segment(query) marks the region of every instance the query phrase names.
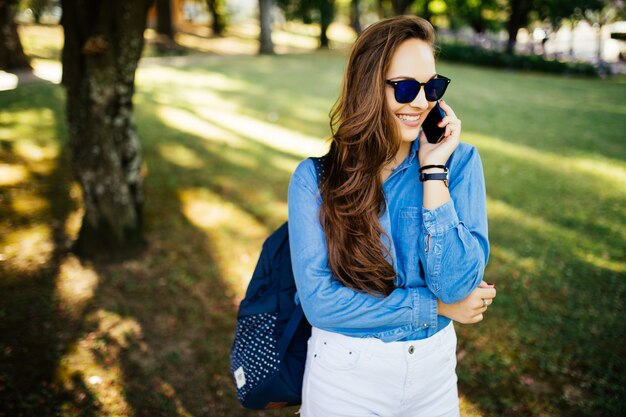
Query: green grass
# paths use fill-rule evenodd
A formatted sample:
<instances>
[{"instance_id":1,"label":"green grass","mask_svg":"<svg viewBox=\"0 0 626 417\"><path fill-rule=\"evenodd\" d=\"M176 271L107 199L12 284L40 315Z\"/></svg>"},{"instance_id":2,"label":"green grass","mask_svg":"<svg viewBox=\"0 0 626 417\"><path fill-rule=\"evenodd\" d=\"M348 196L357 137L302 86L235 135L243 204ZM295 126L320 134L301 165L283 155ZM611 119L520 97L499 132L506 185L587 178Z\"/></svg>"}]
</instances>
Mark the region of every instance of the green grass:
<instances>
[{"instance_id":1,"label":"green grass","mask_svg":"<svg viewBox=\"0 0 626 417\"><path fill-rule=\"evenodd\" d=\"M307 55L208 57L195 56L174 66L148 60L137 75L136 118L147 170L145 217L149 247L141 258L110 264L83 262L65 253L80 220L80 193L69 174L62 87L50 85L32 85L0 93L0 294L0 414L87 416L289 416L297 409L249 413L238 407L227 362L239 302L265 236L286 218L286 189L291 171L302 157L323 152L328 131L327 115L340 89L345 56L337 52L320 52ZM514 73L440 63L437 71L454 79L446 98L463 122L463 140L479 147L487 180L491 254L486 277L498 286L498 297L481 325L457 326L459 341L458 379L466 416L619 416L626 393L624 300L626 269L626 149L623 136L626 126L626 83Z\"/></svg>"}]
</instances>

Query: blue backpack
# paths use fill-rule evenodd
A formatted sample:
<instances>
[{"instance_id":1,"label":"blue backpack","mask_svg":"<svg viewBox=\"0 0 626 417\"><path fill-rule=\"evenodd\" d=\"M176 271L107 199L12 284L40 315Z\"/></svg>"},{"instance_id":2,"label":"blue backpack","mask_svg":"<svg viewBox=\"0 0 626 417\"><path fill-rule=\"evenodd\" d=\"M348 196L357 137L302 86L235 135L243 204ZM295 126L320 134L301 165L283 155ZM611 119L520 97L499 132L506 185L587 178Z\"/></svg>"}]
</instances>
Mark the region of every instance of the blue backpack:
<instances>
[{"instance_id":1,"label":"blue backpack","mask_svg":"<svg viewBox=\"0 0 626 417\"><path fill-rule=\"evenodd\" d=\"M301 393L307 350L307 343L311 333L311 326L305 317L301 306L294 301L296 290L291 261L288 234L288 225L284 223L268 237L264 244L245 296L240 305L238 314L234 340L231 351L230 364L238 397L243 407L251 409L272 409L301 404ZM315 163L319 181L319 174L322 162L321 158L311 158Z\"/></svg>"}]
</instances>

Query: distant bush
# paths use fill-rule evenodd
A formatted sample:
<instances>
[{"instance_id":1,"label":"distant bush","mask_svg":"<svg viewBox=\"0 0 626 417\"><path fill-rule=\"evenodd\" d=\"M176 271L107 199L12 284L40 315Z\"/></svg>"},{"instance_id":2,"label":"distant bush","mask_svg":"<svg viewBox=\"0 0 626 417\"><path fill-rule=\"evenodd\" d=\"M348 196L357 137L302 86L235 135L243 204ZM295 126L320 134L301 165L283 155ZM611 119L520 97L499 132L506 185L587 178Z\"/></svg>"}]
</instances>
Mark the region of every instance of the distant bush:
<instances>
[{"instance_id":1,"label":"distant bush","mask_svg":"<svg viewBox=\"0 0 626 417\"><path fill-rule=\"evenodd\" d=\"M579 62L563 62L555 60L547 60L540 56L534 55L515 55L499 51L486 49L477 46L473 46L460 43L451 43L445 42L439 44L439 57L443 60L493 67L514 69L552 73L591 76L600 76L598 68L592 64Z\"/></svg>"}]
</instances>

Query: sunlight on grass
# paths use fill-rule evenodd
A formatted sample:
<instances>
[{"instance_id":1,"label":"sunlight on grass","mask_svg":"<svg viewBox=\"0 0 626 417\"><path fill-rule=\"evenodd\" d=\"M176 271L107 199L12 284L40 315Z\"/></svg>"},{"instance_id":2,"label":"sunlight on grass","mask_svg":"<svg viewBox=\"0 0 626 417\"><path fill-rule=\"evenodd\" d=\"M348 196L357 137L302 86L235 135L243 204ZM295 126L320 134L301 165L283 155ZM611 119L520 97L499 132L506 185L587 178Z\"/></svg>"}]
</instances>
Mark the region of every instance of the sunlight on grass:
<instances>
[{"instance_id":1,"label":"sunlight on grass","mask_svg":"<svg viewBox=\"0 0 626 417\"><path fill-rule=\"evenodd\" d=\"M30 176L30 172L24 165L0 164L0 186L11 186L28 181Z\"/></svg>"},{"instance_id":2,"label":"sunlight on grass","mask_svg":"<svg viewBox=\"0 0 626 417\"><path fill-rule=\"evenodd\" d=\"M480 411L479 407L475 406L464 394L459 394L460 412L461 416L466 417L488 417Z\"/></svg>"},{"instance_id":3,"label":"sunlight on grass","mask_svg":"<svg viewBox=\"0 0 626 417\"><path fill-rule=\"evenodd\" d=\"M580 259L593 265L599 268L609 270L613 272L620 273L626 273L626 262L622 261L615 261L608 258L608 254L604 252L603 256L598 256L592 253L577 250L575 253Z\"/></svg>"},{"instance_id":4,"label":"sunlight on grass","mask_svg":"<svg viewBox=\"0 0 626 417\"><path fill-rule=\"evenodd\" d=\"M16 75L0 70L0 91L3 91L15 89L18 85L19 79Z\"/></svg>"},{"instance_id":5,"label":"sunlight on grass","mask_svg":"<svg viewBox=\"0 0 626 417\"><path fill-rule=\"evenodd\" d=\"M160 101L165 97L176 97L175 103L180 104L191 101L198 105L200 101L204 104L215 104L214 100L218 100L229 109L236 110L236 105L229 101L223 100L219 95L215 94L213 90L228 92L240 91L246 89L246 83L215 71L198 72L196 73L177 68L176 58L170 58L171 67L163 67L160 61L151 62L148 58L137 71L137 82L141 85L153 85L158 93L155 97L156 101ZM180 61L180 66L189 65L189 58ZM174 90L173 87L188 87Z\"/></svg>"},{"instance_id":6,"label":"sunlight on grass","mask_svg":"<svg viewBox=\"0 0 626 417\"><path fill-rule=\"evenodd\" d=\"M198 188L180 189L179 194L183 212L190 222L205 232L214 249L213 256L223 273L222 277L238 295L239 299L243 296L256 262L259 248L255 246L267 233L267 229L247 213L231 202L224 200L221 196L206 189ZM286 218L286 207L280 208L285 211L284 215Z\"/></svg>"},{"instance_id":7,"label":"sunlight on grass","mask_svg":"<svg viewBox=\"0 0 626 417\"><path fill-rule=\"evenodd\" d=\"M616 248L610 246L608 242L598 242L573 230L548 222L539 217L530 215L501 201L488 198L488 216L490 221L508 223L519 233L524 229L523 235L534 236L549 241L552 250L576 256L581 260L594 266L616 272L626 272L626 265L623 261L609 258ZM524 271L526 275L531 276L547 266L540 264L542 258L523 257L496 244L492 248L493 255L505 263ZM563 278L568 275L568 271L562 271ZM528 240L527 244L532 246L532 242ZM621 229L622 235L625 230Z\"/></svg>"},{"instance_id":8,"label":"sunlight on grass","mask_svg":"<svg viewBox=\"0 0 626 417\"><path fill-rule=\"evenodd\" d=\"M523 271L527 274L535 274L539 272L539 266L536 258L532 257L523 257L509 249L507 249L499 245L494 245L492 244L490 248L491 256L498 258L502 262L513 266L519 270Z\"/></svg>"},{"instance_id":9,"label":"sunlight on grass","mask_svg":"<svg viewBox=\"0 0 626 417\"><path fill-rule=\"evenodd\" d=\"M52 160L57 158L59 154L59 147L57 143L52 142L44 143L29 139L21 139L16 142L13 148L14 152L25 159L36 162L44 160Z\"/></svg>"},{"instance_id":10,"label":"sunlight on grass","mask_svg":"<svg viewBox=\"0 0 626 417\"><path fill-rule=\"evenodd\" d=\"M125 375L120 363L122 351L132 342L137 342L141 344L142 332L140 324L132 318L124 317L112 312L101 309L86 317L86 325L93 330L88 332L73 345L65 356L61 358L57 371L56 380L68 391L78 393L84 397L91 396L93 402L97 402L101 415L130 416L134 415L133 411L126 401L125 394Z\"/></svg>"},{"instance_id":11,"label":"sunlight on grass","mask_svg":"<svg viewBox=\"0 0 626 417\"><path fill-rule=\"evenodd\" d=\"M194 151L180 144L166 144L160 146L159 150L161 157L170 162L181 167L195 169L201 169L204 165L203 160L198 157Z\"/></svg>"},{"instance_id":12,"label":"sunlight on grass","mask_svg":"<svg viewBox=\"0 0 626 417\"><path fill-rule=\"evenodd\" d=\"M188 111L166 106L160 106L157 111L160 117L166 125L181 131L216 142L226 143L230 145L241 146L243 142L236 134L220 128L204 120Z\"/></svg>"},{"instance_id":13,"label":"sunlight on grass","mask_svg":"<svg viewBox=\"0 0 626 417\"><path fill-rule=\"evenodd\" d=\"M25 216L30 215L36 212L42 212L50 209L50 205L48 200L29 190L25 190L20 193L19 198L12 199L11 203L11 207L14 212ZM0 176L2 175L0 168Z\"/></svg>"},{"instance_id":14,"label":"sunlight on grass","mask_svg":"<svg viewBox=\"0 0 626 417\"><path fill-rule=\"evenodd\" d=\"M626 195L626 164L619 160L612 160L598 156L591 157L574 157L561 155L543 150L538 150L527 146L506 142L500 139L470 132L464 134L467 141L481 148L492 150L510 158L533 161L545 168L576 176L582 175L595 177L604 184L603 188L597 191L604 195L613 195L617 194ZM604 168L599 171L598 166L602 166ZM612 173L607 176L607 172Z\"/></svg>"},{"instance_id":15,"label":"sunlight on grass","mask_svg":"<svg viewBox=\"0 0 626 417\"><path fill-rule=\"evenodd\" d=\"M52 241L51 230L50 226L45 224L35 224L35 225L7 231L5 235L0 238L0 246L5 264L19 271L28 272L33 272L49 261L55 246Z\"/></svg>"},{"instance_id":16,"label":"sunlight on grass","mask_svg":"<svg viewBox=\"0 0 626 417\"><path fill-rule=\"evenodd\" d=\"M82 313L85 306L92 298L98 286L100 280L98 274L91 268L81 263L79 259L74 256L67 256L62 263L56 281L56 295L59 300L61 308L68 313L74 318L79 318Z\"/></svg>"},{"instance_id":17,"label":"sunlight on grass","mask_svg":"<svg viewBox=\"0 0 626 417\"><path fill-rule=\"evenodd\" d=\"M64 231L67 237L73 241L77 238L81 225L84 214L84 208L82 205L82 190L78 182L73 181L70 186L69 197L73 202L76 209L68 213L64 226Z\"/></svg>"},{"instance_id":18,"label":"sunlight on grass","mask_svg":"<svg viewBox=\"0 0 626 417\"><path fill-rule=\"evenodd\" d=\"M54 111L48 108L34 107L41 103L33 103L34 108L22 108L11 111L4 111L0 112L0 139L6 140L12 142L16 147L20 148L23 155L28 158L54 158L58 153L59 142L57 141L55 128L57 123ZM37 147L41 149L34 149Z\"/></svg>"},{"instance_id":19,"label":"sunlight on grass","mask_svg":"<svg viewBox=\"0 0 626 417\"><path fill-rule=\"evenodd\" d=\"M277 125L239 114L212 109L203 108L198 110L198 114L215 124L234 131L251 139L280 151L286 151L303 157L310 156L319 156L323 155L327 147L323 141Z\"/></svg>"}]
</instances>

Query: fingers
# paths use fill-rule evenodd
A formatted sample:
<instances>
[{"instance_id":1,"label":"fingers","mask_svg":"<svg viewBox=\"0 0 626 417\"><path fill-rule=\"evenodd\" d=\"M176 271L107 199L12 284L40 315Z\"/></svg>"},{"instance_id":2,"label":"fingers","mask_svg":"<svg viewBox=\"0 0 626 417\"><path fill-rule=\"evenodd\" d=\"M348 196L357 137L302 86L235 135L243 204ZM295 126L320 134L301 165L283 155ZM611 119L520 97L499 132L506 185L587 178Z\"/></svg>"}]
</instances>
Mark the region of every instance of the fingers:
<instances>
[{"instance_id":1,"label":"fingers","mask_svg":"<svg viewBox=\"0 0 626 417\"><path fill-rule=\"evenodd\" d=\"M489 300L495 298L497 293L495 288L493 287L484 288L480 287L477 287L474 291L474 295L478 298L487 299Z\"/></svg>"},{"instance_id":2,"label":"fingers","mask_svg":"<svg viewBox=\"0 0 626 417\"><path fill-rule=\"evenodd\" d=\"M461 122L456 115L450 106L442 100L440 100L439 105L444 111L446 115L438 124L439 127L445 127L444 137L447 138L454 135L457 139L460 135L461 126Z\"/></svg>"},{"instance_id":3,"label":"fingers","mask_svg":"<svg viewBox=\"0 0 626 417\"><path fill-rule=\"evenodd\" d=\"M454 134L456 134L457 137L460 136L461 125L461 121L454 116L446 116L439 122L438 127L445 127L444 137L448 137Z\"/></svg>"},{"instance_id":4,"label":"fingers","mask_svg":"<svg viewBox=\"0 0 626 417\"><path fill-rule=\"evenodd\" d=\"M443 100L439 100L439 105L444 111L447 116L451 116L450 115L456 118L456 114L455 113L449 105Z\"/></svg>"}]
</instances>

